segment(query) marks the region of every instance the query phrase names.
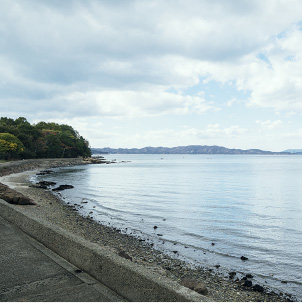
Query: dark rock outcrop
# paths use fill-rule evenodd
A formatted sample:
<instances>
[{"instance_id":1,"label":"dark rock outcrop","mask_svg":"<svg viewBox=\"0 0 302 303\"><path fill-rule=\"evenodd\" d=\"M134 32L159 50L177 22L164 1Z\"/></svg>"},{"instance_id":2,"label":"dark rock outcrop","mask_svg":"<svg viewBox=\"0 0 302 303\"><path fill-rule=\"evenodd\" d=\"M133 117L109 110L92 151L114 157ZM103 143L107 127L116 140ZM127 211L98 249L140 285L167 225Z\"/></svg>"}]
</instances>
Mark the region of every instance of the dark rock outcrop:
<instances>
[{"instance_id":1,"label":"dark rock outcrop","mask_svg":"<svg viewBox=\"0 0 302 303\"><path fill-rule=\"evenodd\" d=\"M264 288L261 286L257 284L253 286L253 290L255 291L262 292L264 291Z\"/></svg>"},{"instance_id":2,"label":"dark rock outcrop","mask_svg":"<svg viewBox=\"0 0 302 303\"><path fill-rule=\"evenodd\" d=\"M56 184L56 182L48 181L41 181L36 184L38 184L44 186L48 186L46 187L51 186L57 185Z\"/></svg>"},{"instance_id":3,"label":"dark rock outcrop","mask_svg":"<svg viewBox=\"0 0 302 303\"><path fill-rule=\"evenodd\" d=\"M108 164L113 163L113 162L105 160L104 157L92 157L88 158L84 158L86 159L84 161L90 164Z\"/></svg>"},{"instance_id":4,"label":"dark rock outcrop","mask_svg":"<svg viewBox=\"0 0 302 303\"><path fill-rule=\"evenodd\" d=\"M252 287L252 281L248 280L245 280L243 286L248 287Z\"/></svg>"},{"instance_id":5,"label":"dark rock outcrop","mask_svg":"<svg viewBox=\"0 0 302 303\"><path fill-rule=\"evenodd\" d=\"M36 188L47 189L50 187L48 186L53 186L57 184L55 182L45 181L41 181L39 182L34 185L30 185L30 187Z\"/></svg>"},{"instance_id":6,"label":"dark rock outcrop","mask_svg":"<svg viewBox=\"0 0 302 303\"><path fill-rule=\"evenodd\" d=\"M39 175L47 175L52 173L54 171L50 170L44 170L36 174Z\"/></svg>"},{"instance_id":7,"label":"dark rock outcrop","mask_svg":"<svg viewBox=\"0 0 302 303\"><path fill-rule=\"evenodd\" d=\"M26 197L22 194L16 191L1 183L0 184L0 199L2 199L11 204L26 205L35 205L36 203L32 200Z\"/></svg>"},{"instance_id":8,"label":"dark rock outcrop","mask_svg":"<svg viewBox=\"0 0 302 303\"><path fill-rule=\"evenodd\" d=\"M56 188L52 189L54 191L62 191L62 190L74 188L72 185L61 185Z\"/></svg>"}]
</instances>

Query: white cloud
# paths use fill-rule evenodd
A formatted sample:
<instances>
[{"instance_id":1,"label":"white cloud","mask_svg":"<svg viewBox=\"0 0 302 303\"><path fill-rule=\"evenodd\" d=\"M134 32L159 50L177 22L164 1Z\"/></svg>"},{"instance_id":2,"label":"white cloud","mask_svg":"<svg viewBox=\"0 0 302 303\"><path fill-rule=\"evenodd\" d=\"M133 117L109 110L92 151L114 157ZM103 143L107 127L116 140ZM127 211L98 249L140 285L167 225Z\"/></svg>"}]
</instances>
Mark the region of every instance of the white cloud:
<instances>
[{"instance_id":1,"label":"white cloud","mask_svg":"<svg viewBox=\"0 0 302 303\"><path fill-rule=\"evenodd\" d=\"M276 111L296 111L302 113L302 77L301 73L302 65L301 47L302 41L302 31L295 25L281 37L272 41L267 49L263 49L267 61L269 61L269 64L257 58L256 54L249 55L245 58L242 58L239 67L233 70L234 76L240 89L250 91L251 95L249 105L255 107L266 108L270 108Z\"/></svg>"},{"instance_id":2,"label":"white cloud","mask_svg":"<svg viewBox=\"0 0 302 303\"><path fill-rule=\"evenodd\" d=\"M70 108L70 110L80 111L88 105L92 116L98 115L102 116L123 117L128 117L132 118L137 117L157 115L162 115L170 113L181 115L192 113L202 114L203 113L210 110L217 110L214 106L206 102L203 98L196 96L186 96L170 93L163 91L110 91L95 91L83 93L79 92L75 92L69 95L61 97L62 99L67 101ZM72 108L73 104L76 106Z\"/></svg>"},{"instance_id":3,"label":"white cloud","mask_svg":"<svg viewBox=\"0 0 302 303\"><path fill-rule=\"evenodd\" d=\"M291 138L295 138L300 141L302 136L302 128L301 128L297 130L292 132L287 132L283 134L285 136L283 137ZM299 143L298 144L299 146Z\"/></svg>"},{"instance_id":4,"label":"white cloud","mask_svg":"<svg viewBox=\"0 0 302 303\"><path fill-rule=\"evenodd\" d=\"M257 120L256 123L260 125L262 129L267 130L271 130L281 127L283 124L281 120L272 121L270 120L263 121Z\"/></svg>"},{"instance_id":5,"label":"white cloud","mask_svg":"<svg viewBox=\"0 0 302 303\"><path fill-rule=\"evenodd\" d=\"M205 130L202 130L190 129L183 132L188 133L194 133L200 137L203 138L217 138L221 139L224 137L233 137L240 136L245 133L249 130L245 128L241 128L240 126L236 125L225 128L223 128L218 124L209 124Z\"/></svg>"},{"instance_id":6,"label":"white cloud","mask_svg":"<svg viewBox=\"0 0 302 303\"><path fill-rule=\"evenodd\" d=\"M32 1L1 2L1 15L0 32L2 43L2 51L10 63L14 65L14 72L23 82L16 85L35 87L39 83L64 84L67 92L72 84L77 85L84 94L88 86L90 91L108 87L125 86L133 90L152 84L160 87L182 89L198 84L200 77L208 77L220 82L236 81L238 88L251 91L250 105L279 109L301 110L300 96L302 91L300 78L302 34L298 27L293 25L300 20L302 5L300 1L249 1L219 1L203 2L193 1L159 1L145 2L135 1L110 3L106 2L69 1L69 5ZM264 52L272 66L258 59L256 54ZM279 39L275 37L284 30L285 34ZM288 61L289 56L295 61ZM30 79L30 86L25 80ZM26 93L32 97L30 90Z\"/></svg>"},{"instance_id":7,"label":"white cloud","mask_svg":"<svg viewBox=\"0 0 302 303\"><path fill-rule=\"evenodd\" d=\"M233 106L235 104L239 104L243 102L242 100L238 100L237 98L232 98L232 99L227 101L226 105L229 107Z\"/></svg>"},{"instance_id":8,"label":"white cloud","mask_svg":"<svg viewBox=\"0 0 302 303\"><path fill-rule=\"evenodd\" d=\"M302 115L302 40L301 21L302 2L298 0L208 1L191 0L179 1L170 0L138 1L70 1L2 0L0 6L0 100L2 115L21 116L43 119L84 121L77 124L86 134L91 117L129 119L168 116L178 120L180 116L187 116L189 122L197 114L207 115L207 120L201 127L197 122L182 132L171 133L171 142L178 143L177 138L190 143L200 140L207 140L218 143L225 138L237 144L237 139L247 135L249 127L239 121L232 121L232 126L226 128L230 111L240 110L234 104L248 102L239 95L226 96L221 102L224 107L208 101L223 99L215 89L187 94L190 88L207 84L212 80L227 87L231 83L240 91L247 92L249 105L252 110L267 109L267 116L262 116L258 123L264 129L272 130L283 125L275 117L274 112ZM152 127L144 130L150 140L157 135ZM100 136L109 137L114 135L104 125ZM133 137L133 143L143 141L140 136ZM243 115L248 116L249 111L240 106ZM216 115L219 109L222 113L220 121ZM224 110L229 113L223 116ZM253 117L252 121L260 119ZM219 120L220 125L214 123Z\"/></svg>"}]
</instances>

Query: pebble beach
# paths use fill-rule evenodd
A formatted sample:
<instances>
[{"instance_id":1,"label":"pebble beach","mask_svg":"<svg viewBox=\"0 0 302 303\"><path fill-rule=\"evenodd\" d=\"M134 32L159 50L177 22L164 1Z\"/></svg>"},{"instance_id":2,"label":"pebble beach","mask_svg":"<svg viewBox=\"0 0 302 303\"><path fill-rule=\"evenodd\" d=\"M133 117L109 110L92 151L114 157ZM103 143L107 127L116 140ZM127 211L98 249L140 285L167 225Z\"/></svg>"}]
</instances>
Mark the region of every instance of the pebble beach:
<instances>
[{"instance_id":1,"label":"pebble beach","mask_svg":"<svg viewBox=\"0 0 302 303\"><path fill-rule=\"evenodd\" d=\"M184 285L185 281L192 281L203 285L203 293L213 301L228 302L279 302L294 301L290 294L286 294L275 292L262 285L260 291L255 290L251 285L255 286L252 278L233 272L226 275L221 273L218 268L196 267L193 265L167 255L153 248L152 244L130 235L124 234L120 230L99 224L90 217L82 217L73 206L67 204L57 196L53 195L50 190L33 187L29 178L43 169L47 169L51 166L48 161L45 165L39 165L39 169L8 174L0 178L0 182L7 185L26 196L35 201L36 205L24 206L25 211L33 215L67 230L80 237L97 244L127 259L132 262L145 266L148 270L156 272L178 282Z\"/></svg>"}]
</instances>

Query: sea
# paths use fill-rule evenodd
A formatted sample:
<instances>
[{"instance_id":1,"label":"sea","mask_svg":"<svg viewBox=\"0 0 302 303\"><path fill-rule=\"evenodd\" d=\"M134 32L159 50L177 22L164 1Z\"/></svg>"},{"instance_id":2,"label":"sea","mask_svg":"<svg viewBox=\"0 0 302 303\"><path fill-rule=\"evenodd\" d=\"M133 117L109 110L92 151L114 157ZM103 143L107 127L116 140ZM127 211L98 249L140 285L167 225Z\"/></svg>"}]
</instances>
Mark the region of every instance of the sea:
<instances>
[{"instance_id":1,"label":"sea","mask_svg":"<svg viewBox=\"0 0 302 303\"><path fill-rule=\"evenodd\" d=\"M302 156L294 155L201 155L113 154L105 155L106 159L117 163L75 166L55 169L52 174L35 177L34 182L44 180L73 185L73 189L64 190L59 194L63 201L76 206L81 215L90 217L102 224L120 229L124 233L152 242L155 248L176 258L182 259L195 266L212 268L223 274L233 271L243 275L249 273L253 275L253 281L275 291L292 294L298 301L302 300Z\"/></svg>"}]
</instances>

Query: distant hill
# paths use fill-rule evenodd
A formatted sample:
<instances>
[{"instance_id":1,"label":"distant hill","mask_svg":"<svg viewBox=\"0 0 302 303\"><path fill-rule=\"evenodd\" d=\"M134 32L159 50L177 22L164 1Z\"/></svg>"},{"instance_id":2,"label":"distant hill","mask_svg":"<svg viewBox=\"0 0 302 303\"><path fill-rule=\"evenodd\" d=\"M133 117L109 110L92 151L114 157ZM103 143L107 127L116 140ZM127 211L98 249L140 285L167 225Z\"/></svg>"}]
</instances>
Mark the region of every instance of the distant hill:
<instances>
[{"instance_id":1,"label":"distant hill","mask_svg":"<svg viewBox=\"0 0 302 303\"><path fill-rule=\"evenodd\" d=\"M153 154L239 154L272 155L279 155L292 154L289 152L277 152L265 151L258 149L240 150L242 149L229 149L224 147L218 146L211 146L191 145L189 146L181 146L169 148L170 147L155 147L133 148L121 148L113 149L108 147L102 148L91 148L92 154Z\"/></svg>"},{"instance_id":2,"label":"distant hill","mask_svg":"<svg viewBox=\"0 0 302 303\"><path fill-rule=\"evenodd\" d=\"M282 152L288 153L295 154L302 154L302 149L288 149Z\"/></svg>"}]
</instances>

